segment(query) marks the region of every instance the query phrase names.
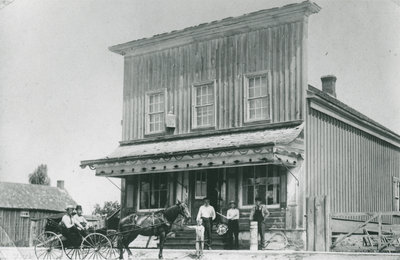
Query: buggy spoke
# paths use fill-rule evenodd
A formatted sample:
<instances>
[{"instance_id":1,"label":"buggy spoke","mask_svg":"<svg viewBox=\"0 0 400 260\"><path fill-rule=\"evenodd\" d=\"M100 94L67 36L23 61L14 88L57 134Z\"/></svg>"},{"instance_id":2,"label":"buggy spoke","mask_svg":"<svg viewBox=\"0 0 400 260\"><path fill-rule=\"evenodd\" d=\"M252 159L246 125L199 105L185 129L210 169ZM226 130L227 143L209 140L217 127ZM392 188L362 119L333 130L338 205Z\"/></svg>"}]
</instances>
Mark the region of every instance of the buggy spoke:
<instances>
[{"instance_id":1,"label":"buggy spoke","mask_svg":"<svg viewBox=\"0 0 400 260\"><path fill-rule=\"evenodd\" d=\"M35 249L34 247L36 257L40 260L49 259L58 259L62 257L63 251L63 247L62 242L60 238L60 236L55 233L47 231L40 235L39 235L35 241Z\"/></svg>"}]
</instances>

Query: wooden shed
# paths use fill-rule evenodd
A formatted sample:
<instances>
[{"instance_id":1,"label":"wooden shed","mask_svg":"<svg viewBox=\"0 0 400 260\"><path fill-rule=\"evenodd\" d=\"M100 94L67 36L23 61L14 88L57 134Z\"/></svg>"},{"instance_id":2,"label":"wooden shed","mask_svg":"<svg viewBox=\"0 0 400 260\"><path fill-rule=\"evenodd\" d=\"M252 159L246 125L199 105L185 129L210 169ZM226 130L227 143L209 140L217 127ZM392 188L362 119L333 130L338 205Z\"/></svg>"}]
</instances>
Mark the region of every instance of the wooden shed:
<instances>
[{"instance_id":1,"label":"wooden shed","mask_svg":"<svg viewBox=\"0 0 400 260\"><path fill-rule=\"evenodd\" d=\"M76 205L76 203L64 188L63 182L58 181L58 187L54 187L42 185L38 185L17 183L0 182L0 246L28 246L31 229L31 220L35 220L36 224L36 233L38 234L44 231L45 217L58 213L64 212L67 205Z\"/></svg>"}]
</instances>

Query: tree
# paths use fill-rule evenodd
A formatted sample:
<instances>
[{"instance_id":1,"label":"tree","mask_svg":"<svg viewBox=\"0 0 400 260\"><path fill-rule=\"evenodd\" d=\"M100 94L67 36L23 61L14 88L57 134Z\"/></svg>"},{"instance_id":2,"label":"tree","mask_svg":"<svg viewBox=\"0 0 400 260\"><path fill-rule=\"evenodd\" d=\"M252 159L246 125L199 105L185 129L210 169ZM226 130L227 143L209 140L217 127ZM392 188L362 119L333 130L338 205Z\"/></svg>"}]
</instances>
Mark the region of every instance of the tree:
<instances>
[{"instance_id":1,"label":"tree","mask_svg":"<svg viewBox=\"0 0 400 260\"><path fill-rule=\"evenodd\" d=\"M29 174L29 182L30 184L47 185L47 186L50 185L50 178L48 177L47 170L47 166L46 164L42 164L38 166L33 173Z\"/></svg>"},{"instance_id":2,"label":"tree","mask_svg":"<svg viewBox=\"0 0 400 260\"><path fill-rule=\"evenodd\" d=\"M118 201L113 201L115 202L109 201L105 201L103 206L102 208L99 204L95 204L94 211L91 213L94 215L98 214L103 215L107 215L107 217L111 215L116 211L120 209L120 205Z\"/></svg>"}]
</instances>

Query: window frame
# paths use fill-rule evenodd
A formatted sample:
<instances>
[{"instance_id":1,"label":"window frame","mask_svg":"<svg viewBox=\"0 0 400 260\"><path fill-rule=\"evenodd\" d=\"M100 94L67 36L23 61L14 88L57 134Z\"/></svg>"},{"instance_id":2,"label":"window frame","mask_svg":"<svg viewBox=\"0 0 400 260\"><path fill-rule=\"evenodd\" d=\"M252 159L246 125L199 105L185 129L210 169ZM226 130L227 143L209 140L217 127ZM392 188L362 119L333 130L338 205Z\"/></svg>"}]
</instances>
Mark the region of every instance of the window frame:
<instances>
[{"instance_id":1,"label":"window frame","mask_svg":"<svg viewBox=\"0 0 400 260\"><path fill-rule=\"evenodd\" d=\"M30 212L28 211L21 211L20 213L20 217L23 218L29 218L30 216Z\"/></svg>"},{"instance_id":2,"label":"window frame","mask_svg":"<svg viewBox=\"0 0 400 260\"><path fill-rule=\"evenodd\" d=\"M251 73L247 73L243 75L243 95L244 119L244 123L261 122L271 122L272 120L272 87L270 71L269 70L265 70L263 71L253 72ZM268 118L254 119L250 119L250 115L249 102L250 99L248 96L249 88L249 82L251 78L263 77L264 75L266 78L268 95L264 97L268 97L268 104L269 102L268 111ZM255 98L251 98L252 99L262 98L263 96L262 96Z\"/></svg>"},{"instance_id":3,"label":"window frame","mask_svg":"<svg viewBox=\"0 0 400 260\"><path fill-rule=\"evenodd\" d=\"M202 170L200 171L196 171L195 174L195 187L194 189L195 199L202 199L207 196L207 172L206 170ZM203 185L205 185L206 190L204 195L202 194L198 195L197 190L197 179L198 175L205 176L205 182L201 181L201 191L203 187Z\"/></svg>"},{"instance_id":4,"label":"window frame","mask_svg":"<svg viewBox=\"0 0 400 260\"><path fill-rule=\"evenodd\" d=\"M167 193L167 200L169 195L168 195L170 191L169 182L169 177L167 173L163 172L159 173L156 173L139 175L138 178L137 200L137 211L140 212L149 212L158 211L163 209L165 208L141 208L141 192L142 194L141 185L141 178L144 176L149 176L152 178L157 175L159 176L162 174L167 174L166 179L167 177L166 188L167 189L157 189L159 192L163 190L165 190ZM150 195L155 190L150 187L149 192ZM168 200L167 203L168 205Z\"/></svg>"},{"instance_id":5,"label":"window frame","mask_svg":"<svg viewBox=\"0 0 400 260\"><path fill-rule=\"evenodd\" d=\"M191 92L192 100L191 107L192 105L191 117L192 129L203 129L214 128L216 127L217 117L217 103L216 105L217 87L216 80L210 80L206 81L199 82L192 84ZM197 123L197 112L196 108L201 107L203 106L197 106L197 103L196 88L199 87L206 85L211 85L212 83L214 95L213 103L214 111L214 117L213 124L211 125L198 126ZM202 107L207 106L206 104Z\"/></svg>"},{"instance_id":6,"label":"window frame","mask_svg":"<svg viewBox=\"0 0 400 260\"><path fill-rule=\"evenodd\" d=\"M145 134L148 135L152 135L156 134L165 133L166 129L166 117L168 109L167 103L167 88L162 88L164 89L160 89L151 91L146 91L145 94ZM161 94L163 95L164 103L164 111L162 112L158 112L150 113L150 107L149 109L150 103L150 96L154 95L158 95L156 94ZM161 130L151 132L150 129L150 116L153 114L160 114L158 113L162 113L164 114L162 118L163 120Z\"/></svg>"},{"instance_id":7,"label":"window frame","mask_svg":"<svg viewBox=\"0 0 400 260\"><path fill-rule=\"evenodd\" d=\"M392 181L393 185L392 198L392 203L393 211L400 211L400 178L398 177L393 176Z\"/></svg>"},{"instance_id":8,"label":"window frame","mask_svg":"<svg viewBox=\"0 0 400 260\"><path fill-rule=\"evenodd\" d=\"M244 185L243 181L244 167L240 170L239 177L239 195L238 193L239 199L239 207L243 209L250 209L254 206L255 202L253 204L245 205L243 200L243 196L244 188L243 190ZM262 165L257 165L251 166L249 167L253 167L253 175L255 175L255 171L256 173L255 167L265 167L266 171L266 178L268 179L269 174L272 169L269 169L270 165L274 165L272 164L266 164ZM268 205L266 200L266 204L265 204L267 208L281 208L282 198L280 198L280 202L276 204L270 204ZM279 172L280 182L280 190L282 187L282 183L281 174L283 174ZM267 181L266 187L266 191L268 191L268 183ZM245 186L249 186L251 185L247 185Z\"/></svg>"}]
</instances>

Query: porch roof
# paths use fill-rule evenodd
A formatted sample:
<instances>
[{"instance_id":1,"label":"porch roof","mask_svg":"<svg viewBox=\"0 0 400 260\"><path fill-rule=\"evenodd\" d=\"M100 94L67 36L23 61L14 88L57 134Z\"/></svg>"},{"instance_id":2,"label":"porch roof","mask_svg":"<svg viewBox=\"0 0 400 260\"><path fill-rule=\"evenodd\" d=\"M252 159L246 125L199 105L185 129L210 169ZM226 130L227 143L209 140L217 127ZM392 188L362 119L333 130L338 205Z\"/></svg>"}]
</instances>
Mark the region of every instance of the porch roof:
<instances>
[{"instance_id":1,"label":"porch roof","mask_svg":"<svg viewBox=\"0 0 400 260\"><path fill-rule=\"evenodd\" d=\"M125 165L123 173L131 163L135 163L136 168L140 163L144 168L149 166L155 169L154 165L161 159L168 162L177 161L183 162L182 157L186 157L194 163L195 157L204 158L211 154L216 158L222 158L224 153L232 158L231 154L237 151L242 154L246 154L249 149L261 150L255 152L261 155L264 148L264 153L274 154L271 147L275 147L276 151L282 151L286 145L293 143L291 151L286 152L291 153L299 154L299 147L295 141L301 133L303 129L303 124L289 127L230 133L181 139L142 143L127 145L121 145L109 155L107 157L95 160L81 161L81 167L89 166L98 170L106 168L110 169L119 166ZM197 160L195 163L197 164L201 161Z\"/></svg>"},{"instance_id":2,"label":"porch roof","mask_svg":"<svg viewBox=\"0 0 400 260\"><path fill-rule=\"evenodd\" d=\"M231 149L247 146L273 144L287 144L293 141L300 133L303 127L299 125L298 127L281 129L273 129L251 132L228 134L217 136L211 136L182 140L178 140L155 143L149 143L119 147L107 157L110 158L131 157L149 155L166 154L171 154L179 152L192 152L208 150Z\"/></svg>"}]
</instances>

